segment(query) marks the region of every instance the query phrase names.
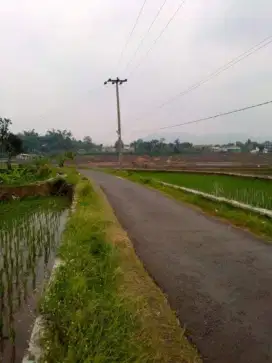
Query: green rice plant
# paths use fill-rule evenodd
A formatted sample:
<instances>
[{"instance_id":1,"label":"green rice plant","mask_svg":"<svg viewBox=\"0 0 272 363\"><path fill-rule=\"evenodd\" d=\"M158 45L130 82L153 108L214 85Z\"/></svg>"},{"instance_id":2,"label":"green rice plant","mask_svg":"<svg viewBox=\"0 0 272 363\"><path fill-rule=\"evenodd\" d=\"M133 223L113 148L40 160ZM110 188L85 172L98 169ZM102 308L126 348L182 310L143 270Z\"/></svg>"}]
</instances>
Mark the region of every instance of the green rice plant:
<instances>
[{"instance_id":1,"label":"green rice plant","mask_svg":"<svg viewBox=\"0 0 272 363\"><path fill-rule=\"evenodd\" d=\"M151 178L154 180L158 180L196 190L233 200L261 208L272 209L272 180L263 180L259 179L233 176L204 174L196 173L195 174L191 173L157 172L142 171L140 172L134 172L135 178Z\"/></svg>"},{"instance_id":2,"label":"green rice plant","mask_svg":"<svg viewBox=\"0 0 272 363\"><path fill-rule=\"evenodd\" d=\"M55 255L55 252L60 240L60 234L64 225L61 221L67 213L66 209L68 202L63 203L61 198L46 198L39 200L27 200L19 202L17 201L6 204L0 204L1 225L0 232L0 309L1 316L0 321L0 338L1 342L0 351L0 363L6 347L15 355L16 331L14 321L14 314L19 313L28 303L29 299L33 300L34 295L44 287L44 277L48 277L49 273L43 273L42 269L48 272L50 268L49 263ZM4 331L7 336L5 340L3 339ZM27 339L26 335L20 339ZM14 361L11 355L10 362ZM57 201L61 203L59 207Z\"/></svg>"}]
</instances>

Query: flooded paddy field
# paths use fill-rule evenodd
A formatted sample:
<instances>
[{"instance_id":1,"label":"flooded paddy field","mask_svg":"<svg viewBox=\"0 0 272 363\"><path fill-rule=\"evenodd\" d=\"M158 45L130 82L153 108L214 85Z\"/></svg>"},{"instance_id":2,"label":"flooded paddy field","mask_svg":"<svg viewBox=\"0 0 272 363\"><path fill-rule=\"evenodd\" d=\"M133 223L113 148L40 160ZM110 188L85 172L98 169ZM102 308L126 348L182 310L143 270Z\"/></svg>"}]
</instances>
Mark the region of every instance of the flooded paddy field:
<instances>
[{"instance_id":1,"label":"flooded paddy field","mask_svg":"<svg viewBox=\"0 0 272 363\"><path fill-rule=\"evenodd\" d=\"M45 287L50 275L54 262L57 248L60 242L62 232L68 215L69 203L68 199L61 197L29 199L7 203L0 203L0 363L17 363L21 362L27 347L34 321L36 317L39 298Z\"/></svg>"}]
</instances>

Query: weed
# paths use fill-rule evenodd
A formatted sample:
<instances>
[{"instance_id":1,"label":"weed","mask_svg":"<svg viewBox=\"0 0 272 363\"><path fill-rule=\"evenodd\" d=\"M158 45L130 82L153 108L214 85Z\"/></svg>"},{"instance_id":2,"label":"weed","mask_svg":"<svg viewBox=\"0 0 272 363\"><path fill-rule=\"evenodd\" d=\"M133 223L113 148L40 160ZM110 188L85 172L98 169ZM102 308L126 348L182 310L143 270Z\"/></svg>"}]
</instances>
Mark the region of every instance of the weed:
<instances>
[{"instance_id":1,"label":"weed","mask_svg":"<svg viewBox=\"0 0 272 363\"><path fill-rule=\"evenodd\" d=\"M81 182L77 188L77 193L79 200L76 212L71 216L63 237L64 242L60 249L60 255L65 263L58 271L55 279L44 299L41 306L41 311L46 317L47 326L44 344L50 346L50 350L45 349L44 361L49 362L107 362L147 362L142 345L136 344L135 333L137 322L126 301L116 294L118 270L118 256L114 247L105 241L105 222L95 215L88 206L95 203L92 188L88 182Z\"/></svg>"},{"instance_id":2,"label":"weed","mask_svg":"<svg viewBox=\"0 0 272 363\"><path fill-rule=\"evenodd\" d=\"M151 178L141 177L140 179L143 184L150 184L151 180Z\"/></svg>"},{"instance_id":3,"label":"weed","mask_svg":"<svg viewBox=\"0 0 272 363\"><path fill-rule=\"evenodd\" d=\"M77 203L75 211L71 216L64 232L59 254L64 263L59 268L41 304L41 312L45 319L45 329L43 333L42 345L44 354L41 362L92 363L117 363L185 362L200 362L194 349L189 350L190 345L183 336L175 318L170 309L171 322L164 318L163 313L159 318L164 321L160 328L165 332L166 342L162 340L161 335L151 329L149 325L155 314L158 319L158 312L165 303L163 293L159 297L155 286L156 293L150 297L135 296L128 292L135 283L146 281L147 276L139 262L135 263L130 251L124 250L109 241L108 232L112 223L107 217L100 197L87 180L81 180L76 187L76 195ZM169 338L176 334L177 338L173 345L175 354L171 350L161 360L161 345L169 345ZM147 309L150 300L155 301L155 295L158 300L156 308L153 312ZM185 359L182 355L185 340L189 358ZM135 279L128 285L124 285L124 279L128 277ZM148 293L154 290L155 284L148 282ZM154 336L158 337L156 350L153 345ZM173 324L178 333L169 333ZM143 330L144 320L149 322ZM177 351L177 359L172 360ZM146 294L145 287L141 291ZM138 301L143 301L144 307Z\"/></svg>"}]
</instances>

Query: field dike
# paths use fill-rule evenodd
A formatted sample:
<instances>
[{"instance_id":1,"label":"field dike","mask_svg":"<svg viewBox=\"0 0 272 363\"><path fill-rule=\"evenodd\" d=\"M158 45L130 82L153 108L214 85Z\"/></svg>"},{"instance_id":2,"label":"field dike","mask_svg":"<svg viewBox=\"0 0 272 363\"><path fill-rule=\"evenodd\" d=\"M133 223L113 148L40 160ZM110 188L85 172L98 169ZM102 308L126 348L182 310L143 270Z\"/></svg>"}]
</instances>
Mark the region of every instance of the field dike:
<instances>
[{"instance_id":1,"label":"field dike","mask_svg":"<svg viewBox=\"0 0 272 363\"><path fill-rule=\"evenodd\" d=\"M67 184L63 176L56 176L58 177L51 178L47 180L43 181L34 182L27 185L17 186L0 186L0 201L8 201L16 199L22 199L28 197L35 197L39 196L41 197L55 195L65 195L72 199L73 191L71 185Z\"/></svg>"},{"instance_id":2,"label":"field dike","mask_svg":"<svg viewBox=\"0 0 272 363\"><path fill-rule=\"evenodd\" d=\"M160 181L156 181L162 185L176 189L182 190L182 191L196 195L200 196L206 199L230 205L234 207L249 211L272 219L272 211L267 209L262 208L258 208L244 203L239 202L235 200L228 199L223 197L219 197L214 195L202 192L197 190L179 186L173 184Z\"/></svg>"},{"instance_id":3,"label":"field dike","mask_svg":"<svg viewBox=\"0 0 272 363\"><path fill-rule=\"evenodd\" d=\"M177 362L196 363L202 362L196 350L187 340L175 315L171 310L164 295L147 273L139 260L127 235L118 222L102 191L93 187L89 181L83 178L77 183L75 194L74 211L71 215L63 235L58 257L61 262L55 269L40 307L41 315L34 328L29 352L24 362L70 363L100 362L118 363Z\"/></svg>"}]
</instances>

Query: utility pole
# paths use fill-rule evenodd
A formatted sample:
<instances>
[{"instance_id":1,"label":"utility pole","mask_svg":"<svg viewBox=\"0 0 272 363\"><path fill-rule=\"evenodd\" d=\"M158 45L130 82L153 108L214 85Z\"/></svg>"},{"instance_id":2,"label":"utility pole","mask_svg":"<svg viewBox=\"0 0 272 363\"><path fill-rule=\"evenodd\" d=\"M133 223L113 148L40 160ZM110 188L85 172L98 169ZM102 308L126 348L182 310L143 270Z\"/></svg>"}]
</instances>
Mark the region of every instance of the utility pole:
<instances>
[{"instance_id":1,"label":"utility pole","mask_svg":"<svg viewBox=\"0 0 272 363\"><path fill-rule=\"evenodd\" d=\"M122 168L122 142L121 123L120 103L119 94L119 85L123 85L121 84L127 82L127 79L122 80L117 77L116 79L111 79L111 78L104 82L104 85L108 84L106 83L111 83L116 85L116 91L117 109L117 113L118 127L117 131L118 139L118 155L119 167Z\"/></svg>"}]
</instances>

